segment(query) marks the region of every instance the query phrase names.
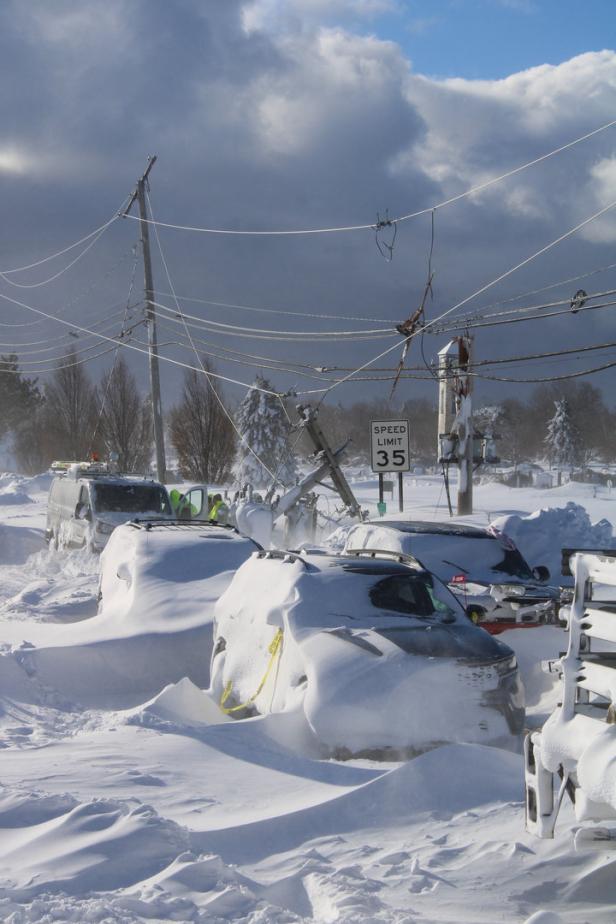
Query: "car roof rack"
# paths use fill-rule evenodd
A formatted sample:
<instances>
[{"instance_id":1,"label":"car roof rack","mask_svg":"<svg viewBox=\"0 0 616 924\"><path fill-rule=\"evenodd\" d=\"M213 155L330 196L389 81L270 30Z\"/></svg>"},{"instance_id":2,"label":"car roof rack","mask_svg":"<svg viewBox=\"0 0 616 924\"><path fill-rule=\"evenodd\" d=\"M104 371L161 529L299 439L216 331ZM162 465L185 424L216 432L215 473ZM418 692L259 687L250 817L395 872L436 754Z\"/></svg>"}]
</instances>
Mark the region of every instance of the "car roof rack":
<instances>
[{"instance_id":1,"label":"car roof rack","mask_svg":"<svg viewBox=\"0 0 616 924\"><path fill-rule=\"evenodd\" d=\"M150 475L135 473L127 473L111 470L108 463L81 461L68 461L58 460L51 463L50 470L57 476L73 480L77 480L81 478L96 479L111 479L140 481L154 483L154 479Z\"/></svg>"},{"instance_id":2,"label":"car roof rack","mask_svg":"<svg viewBox=\"0 0 616 924\"><path fill-rule=\"evenodd\" d=\"M308 564L298 553L282 550L276 550L272 549L268 550L263 549L256 555L260 559L278 560L290 563L296 562L300 562L304 567L308 569Z\"/></svg>"},{"instance_id":3,"label":"car roof rack","mask_svg":"<svg viewBox=\"0 0 616 924\"><path fill-rule=\"evenodd\" d=\"M387 550L362 548L360 549L348 549L337 557L344 558L366 558L389 561L393 561L423 570L427 570L421 562L411 554Z\"/></svg>"},{"instance_id":4,"label":"car roof rack","mask_svg":"<svg viewBox=\"0 0 616 924\"><path fill-rule=\"evenodd\" d=\"M179 518L149 517L136 517L125 524L135 529L149 531L156 529L164 529L170 531L184 531L189 532L211 528L215 530L222 530L248 540L255 545L257 550L261 551L262 547L253 539L244 535L235 527L229 524L224 524L213 521L201 520L191 520Z\"/></svg>"}]
</instances>

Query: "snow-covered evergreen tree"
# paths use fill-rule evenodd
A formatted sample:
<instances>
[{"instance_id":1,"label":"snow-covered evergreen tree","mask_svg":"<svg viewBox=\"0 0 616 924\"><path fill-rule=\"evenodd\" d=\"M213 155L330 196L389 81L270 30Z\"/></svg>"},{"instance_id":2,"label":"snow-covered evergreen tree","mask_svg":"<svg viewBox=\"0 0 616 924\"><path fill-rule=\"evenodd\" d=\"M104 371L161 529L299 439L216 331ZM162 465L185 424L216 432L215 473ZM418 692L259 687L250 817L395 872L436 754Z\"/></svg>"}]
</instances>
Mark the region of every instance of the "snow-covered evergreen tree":
<instances>
[{"instance_id":1,"label":"snow-covered evergreen tree","mask_svg":"<svg viewBox=\"0 0 616 924\"><path fill-rule=\"evenodd\" d=\"M271 484L272 479L271 471L284 485L294 485L296 477L296 459L289 442L290 427L281 401L272 394L250 389L241 403L236 414L236 421L239 431L243 438L238 445L239 462L237 468L238 479L242 484L249 483L255 487L262 488ZM263 376L257 376L254 385L261 389L273 391L271 384Z\"/></svg>"},{"instance_id":2,"label":"snow-covered evergreen tree","mask_svg":"<svg viewBox=\"0 0 616 924\"><path fill-rule=\"evenodd\" d=\"M547 433L544 441L546 448L550 465L563 466L563 465L572 466L578 461L580 446L579 434L573 422L568 400L564 398L554 402L555 408L554 416L547 423Z\"/></svg>"}]
</instances>

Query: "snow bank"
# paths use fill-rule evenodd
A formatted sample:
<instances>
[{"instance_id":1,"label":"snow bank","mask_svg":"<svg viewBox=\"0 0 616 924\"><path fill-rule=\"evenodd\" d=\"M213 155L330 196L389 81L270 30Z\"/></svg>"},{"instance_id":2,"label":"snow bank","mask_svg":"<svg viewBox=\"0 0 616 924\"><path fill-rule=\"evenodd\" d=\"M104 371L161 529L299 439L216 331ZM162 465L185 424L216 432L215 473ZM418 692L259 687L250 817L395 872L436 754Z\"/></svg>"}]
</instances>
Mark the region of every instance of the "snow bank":
<instances>
[{"instance_id":1,"label":"snow bank","mask_svg":"<svg viewBox=\"0 0 616 924\"><path fill-rule=\"evenodd\" d=\"M520 769L519 757L510 753L479 745L450 745L433 750L350 789L344 790L317 804L289 813L244 824L239 821L231 828L224 822L218 829L205 832L194 839L202 849L218 853L228 862L253 862L271 853L274 844L277 852L290 849L303 841L308 831L310 836L323 838L328 835L400 825L431 817L450 817L459 812L501 801L518 802L522 800L524 787Z\"/></svg>"},{"instance_id":2,"label":"snow bank","mask_svg":"<svg viewBox=\"0 0 616 924\"><path fill-rule=\"evenodd\" d=\"M101 891L127 887L164 869L188 846L187 833L174 823L161 817L148 805L98 799L81 803L66 797L48 797L8 791L0 800L0 859L3 869L3 893L13 900L25 901L38 894L67 889L74 895L83 895L93 890Z\"/></svg>"},{"instance_id":3,"label":"snow bank","mask_svg":"<svg viewBox=\"0 0 616 924\"><path fill-rule=\"evenodd\" d=\"M96 616L66 625L22 621L6 628L3 636L13 644L0 655L0 671L5 670L8 660L18 663L33 685L28 701L35 701L42 684L72 701L88 707L117 708L134 706L154 697L163 687L187 677L200 686L208 687L212 640L213 605L229 583L236 568L254 551L254 543L233 533L207 526L184 530L144 530L124 525L116 529L100 559L102 599ZM62 603L55 598L49 581L34 581L4 604L7 609L22 610L31 604L57 622ZM63 563L66 568L74 561L77 577L86 564L96 569L98 558L81 551L65 556L48 551L44 565L48 572L52 562ZM89 614L92 598L80 580L77 598L71 599L65 587L63 600L69 614ZM92 585L91 572L83 580Z\"/></svg>"},{"instance_id":4,"label":"snow bank","mask_svg":"<svg viewBox=\"0 0 616 924\"><path fill-rule=\"evenodd\" d=\"M23 490L31 494L36 493L43 492L47 493L55 476L52 472L45 472L29 478L22 478L22 484Z\"/></svg>"},{"instance_id":5,"label":"snow bank","mask_svg":"<svg viewBox=\"0 0 616 924\"><path fill-rule=\"evenodd\" d=\"M542 662L558 658L568 645L567 630L557 626L544 625L526 629L515 629L504 632L498 637L515 652L525 692L526 708L526 727L538 728L548 718L562 696L560 680L558 673L547 673L542 668Z\"/></svg>"},{"instance_id":6,"label":"snow bank","mask_svg":"<svg viewBox=\"0 0 616 924\"><path fill-rule=\"evenodd\" d=\"M528 563L532 567L543 565L549 567L552 583L573 583L573 578L561 578L561 549L565 547L572 548L615 548L612 525L606 518L592 524L586 509L580 505L569 501L565 507L553 508L543 508L525 516L515 514L499 517L490 524L513 540Z\"/></svg>"},{"instance_id":7,"label":"snow bank","mask_svg":"<svg viewBox=\"0 0 616 924\"><path fill-rule=\"evenodd\" d=\"M187 726L214 724L220 724L233 721L224 714L210 696L185 677L177 683L168 685L156 696L144 705L130 711L127 717L128 724L139 724L155 727L162 724L178 729Z\"/></svg>"},{"instance_id":8,"label":"snow bank","mask_svg":"<svg viewBox=\"0 0 616 924\"><path fill-rule=\"evenodd\" d=\"M0 523L0 565L22 565L29 556L46 548L43 534L41 530L25 527L21 527Z\"/></svg>"},{"instance_id":9,"label":"snow bank","mask_svg":"<svg viewBox=\"0 0 616 924\"><path fill-rule=\"evenodd\" d=\"M0 489L0 505L5 506L13 506L33 503L32 498L21 489L21 485L16 482L11 482L7 487Z\"/></svg>"},{"instance_id":10,"label":"snow bank","mask_svg":"<svg viewBox=\"0 0 616 924\"><path fill-rule=\"evenodd\" d=\"M591 742L579 759L577 770L579 782L586 796L594 802L610 805L616 810L616 726L612 725L602 730L600 734Z\"/></svg>"}]
</instances>

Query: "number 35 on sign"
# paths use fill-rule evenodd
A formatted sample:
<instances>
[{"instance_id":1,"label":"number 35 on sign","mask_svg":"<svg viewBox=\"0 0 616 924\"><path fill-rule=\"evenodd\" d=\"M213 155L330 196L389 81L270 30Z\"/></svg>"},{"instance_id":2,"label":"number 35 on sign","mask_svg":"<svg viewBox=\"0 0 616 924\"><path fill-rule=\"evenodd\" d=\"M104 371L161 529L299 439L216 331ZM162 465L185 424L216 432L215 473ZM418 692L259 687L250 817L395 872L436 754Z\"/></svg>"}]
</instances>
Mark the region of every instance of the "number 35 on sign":
<instances>
[{"instance_id":1,"label":"number 35 on sign","mask_svg":"<svg viewBox=\"0 0 616 924\"><path fill-rule=\"evenodd\" d=\"M408 420L382 420L380 421L371 421L370 427L371 433L371 467L373 472L399 472L410 471L410 461L409 426Z\"/></svg>"}]
</instances>

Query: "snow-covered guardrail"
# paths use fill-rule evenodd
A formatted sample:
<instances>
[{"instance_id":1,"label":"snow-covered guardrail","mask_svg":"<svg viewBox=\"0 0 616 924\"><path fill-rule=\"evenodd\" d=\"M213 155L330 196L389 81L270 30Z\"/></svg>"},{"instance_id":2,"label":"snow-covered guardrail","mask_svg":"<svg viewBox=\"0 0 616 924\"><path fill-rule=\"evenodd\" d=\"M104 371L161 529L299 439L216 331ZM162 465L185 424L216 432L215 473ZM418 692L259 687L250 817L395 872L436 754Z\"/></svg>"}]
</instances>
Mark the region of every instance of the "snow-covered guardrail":
<instances>
[{"instance_id":1,"label":"snow-covered guardrail","mask_svg":"<svg viewBox=\"0 0 616 924\"><path fill-rule=\"evenodd\" d=\"M561 673L562 701L540 731L529 733L525 743L526 830L542 838L552 838L563 796L567 793L574 804L576 820L580 822L616 821L616 550L581 551L566 549L563 553L563 574L569 567L576 580L572 606L561 609L561 618L567 618L569 639L567 653L546 666ZM576 843L581 842L616 847L616 828L581 828L576 835Z\"/></svg>"}]
</instances>

